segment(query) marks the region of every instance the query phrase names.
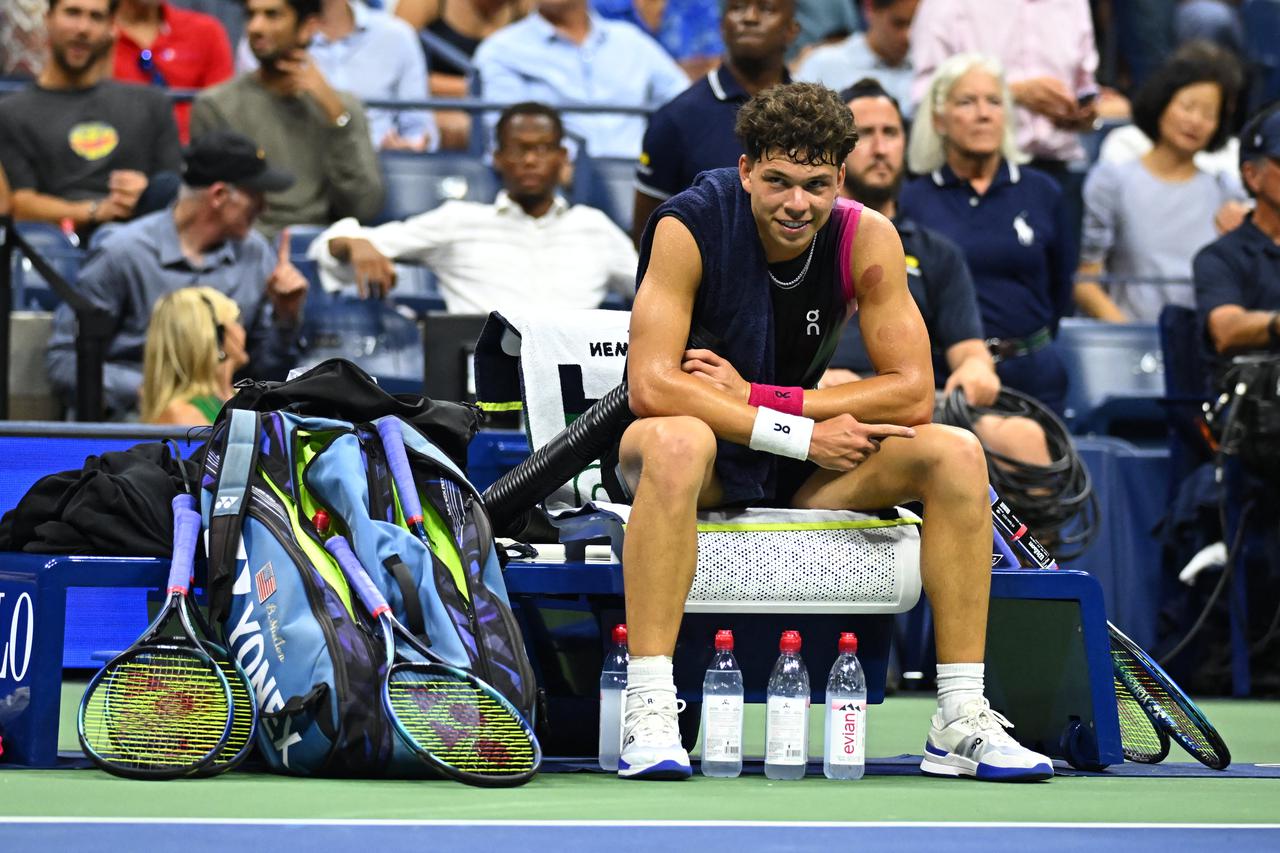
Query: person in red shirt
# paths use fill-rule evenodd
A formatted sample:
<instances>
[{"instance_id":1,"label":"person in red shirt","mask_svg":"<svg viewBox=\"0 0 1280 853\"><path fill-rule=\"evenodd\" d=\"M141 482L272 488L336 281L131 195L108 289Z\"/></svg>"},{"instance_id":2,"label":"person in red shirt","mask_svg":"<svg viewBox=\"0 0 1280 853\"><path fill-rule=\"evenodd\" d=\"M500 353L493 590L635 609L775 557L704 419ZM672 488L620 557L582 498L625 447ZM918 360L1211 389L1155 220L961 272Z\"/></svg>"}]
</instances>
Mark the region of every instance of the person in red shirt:
<instances>
[{"instance_id":1,"label":"person in red shirt","mask_svg":"<svg viewBox=\"0 0 1280 853\"><path fill-rule=\"evenodd\" d=\"M234 72L231 46L221 23L213 16L188 10L159 0L120 0L116 21L116 38L113 79L183 89L201 89L228 80ZM185 144L189 141L190 101L175 102L175 113L181 141Z\"/></svg>"}]
</instances>

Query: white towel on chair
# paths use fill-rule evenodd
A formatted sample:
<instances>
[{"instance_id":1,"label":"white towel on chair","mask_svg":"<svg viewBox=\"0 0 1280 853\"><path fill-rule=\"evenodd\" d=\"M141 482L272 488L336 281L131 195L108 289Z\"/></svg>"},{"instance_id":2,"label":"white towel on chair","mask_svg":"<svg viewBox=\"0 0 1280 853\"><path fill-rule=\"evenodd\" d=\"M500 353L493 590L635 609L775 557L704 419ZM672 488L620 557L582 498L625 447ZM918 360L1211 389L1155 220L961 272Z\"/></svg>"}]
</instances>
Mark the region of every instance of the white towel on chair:
<instances>
[{"instance_id":1,"label":"white towel on chair","mask_svg":"<svg viewBox=\"0 0 1280 853\"><path fill-rule=\"evenodd\" d=\"M591 403L601 398L621 382L624 374L628 341L630 312L608 310L574 310L542 311L531 309L522 311L503 311L502 318L520 338L519 352L526 425L532 450L536 450L558 434ZM601 482L599 464L595 463L550 496L545 503L549 513L578 507L590 500L606 498Z\"/></svg>"}]
</instances>

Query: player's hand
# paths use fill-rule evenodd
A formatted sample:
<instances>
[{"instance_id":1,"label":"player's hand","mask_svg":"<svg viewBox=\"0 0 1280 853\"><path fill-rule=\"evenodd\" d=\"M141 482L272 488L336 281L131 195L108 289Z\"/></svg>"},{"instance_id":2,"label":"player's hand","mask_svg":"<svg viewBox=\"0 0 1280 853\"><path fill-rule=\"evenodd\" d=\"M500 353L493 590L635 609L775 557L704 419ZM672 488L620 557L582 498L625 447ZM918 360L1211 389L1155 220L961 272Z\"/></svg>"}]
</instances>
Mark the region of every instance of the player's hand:
<instances>
[{"instance_id":1,"label":"player's hand","mask_svg":"<svg viewBox=\"0 0 1280 853\"><path fill-rule=\"evenodd\" d=\"M381 298L396 284L396 271L393 262L374 247L369 240L361 238L349 238L349 259L360 298Z\"/></svg>"},{"instance_id":2,"label":"player's hand","mask_svg":"<svg viewBox=\"0 0 1280 853\"><path fill-rule=\"evenodd\" d=\"M1000 379L992 367L978 359L970 358L960 364L958 368L949 375L944 387L944 393L949 395L956 387L961 389L965 398L971 406L987 407L995 402L1001 388Z\"/></svg>"},{"instance_id":3,"label":"player's hand","mask_svg":"<svg viewBox=\"0 0 1280 853\"><path fill-rule=\"evenodd\" d=\"M750 384L745 381L729 361L708 349L690 349L685 351L681 367L684 372L697 377L744 403L750 399Z\"/></svg>"},{"instance_id":4,"label":"player's hand","mask_svg":"<svg viewBox=\"0 0 1280 853\"><path fill-rule=\"evenodd\" d=\"M850 370L842 368L828 368L823 374L819 381L817 386L819 390L838 386L860 380L861 376Z\"/></svg>"},{"instance_id":5,"label":"player's hand","mask_svg":"<svg viewBox=\"0 0 1280 853\"><path fill-rule=\"evenodd\" d=\"M280 233L277 263L265 285L266 293L272 305L276 318L290 324L295 323L299 320L309 285L304 275L291 263L289 253L290 248L288 229L286 228Z\"/></svg>"},{"instance_id":6,"label":"player's hand","mask_svg":"<svg viewBox=\"0 0 1280 853\"><path fill-rule=\"evenodd\" d=\"M1076 97L1064 82L1052 76L1043 76L1018 81L1010 84L1010 88L1018 105L1057 122L1068 122L1076 118L1079 112Z\"/></svg>"},{"instance_id":7,"label":"player's hand","mask_svg":"<svg viewBox=\"0 0 1280 853\"><path fill-rule=\"evenodd\" d=\"M863 424L850 414L842 414L815 424L810 443L809 459L825 469L840 471L853 470L880 449L881 441L890 437L912 438L916 434L912 428L889 424Z\"/></svg>"}]
</instances>

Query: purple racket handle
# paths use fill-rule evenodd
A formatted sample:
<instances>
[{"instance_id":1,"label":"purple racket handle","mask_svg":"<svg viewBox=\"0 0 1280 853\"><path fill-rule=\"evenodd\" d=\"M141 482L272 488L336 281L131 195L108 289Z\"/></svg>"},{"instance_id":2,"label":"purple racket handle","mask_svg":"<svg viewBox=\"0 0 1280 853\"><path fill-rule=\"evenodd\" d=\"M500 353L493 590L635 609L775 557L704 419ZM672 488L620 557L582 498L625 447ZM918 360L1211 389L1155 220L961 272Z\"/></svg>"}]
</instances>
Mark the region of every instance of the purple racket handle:
<instances>
[{"instance_id":1,"label":"purple racket handle","mask_svg":"<svg viewBox=\"0 0 1280 853\"><path fill-rule=\"evenodd\" d=\"M336 560L347 579L372 617L377 618L391 610L385 598L372 581L351 548L346 539L340 536L334 536L325 541L325 547Z\"/></svg>"},{"instance_id":2,"label":"purple racket handle","mask_svg":"<svg viewBox=\"0 0 1280 853\"><path fill-rule=\"evenodd\" d=\"M180 493L173 498L171 502L172 509L175 514L180 510L198 511L196 504L195 497L186 493Z\"/></svg>"},{"instance_id":3,"label":"purple racket handle","mask_svg":"<svg viewBox=\"0 0 1280 853\"><path fill-rule=\"evenodd\" d=\"M424 516L404 446L401 422L394 417L386 417L377 422L377 429L383 444L391 472L407 522L410 526L423 523Z\"/></svg>"},{"instance_id":4,"label":"purple racket handle","mask_svg":"<svg viewBox=\"0 0 1280 853\"><path fill-rule=\"evenodd\" d=\"M202 522L200 514L192 510L177 507L175 501L173 546L170 572L168 580L167 594L172 594L176 592L185 594L188 590L193 571L194 556Z\"/></svg>"}]
</instances>

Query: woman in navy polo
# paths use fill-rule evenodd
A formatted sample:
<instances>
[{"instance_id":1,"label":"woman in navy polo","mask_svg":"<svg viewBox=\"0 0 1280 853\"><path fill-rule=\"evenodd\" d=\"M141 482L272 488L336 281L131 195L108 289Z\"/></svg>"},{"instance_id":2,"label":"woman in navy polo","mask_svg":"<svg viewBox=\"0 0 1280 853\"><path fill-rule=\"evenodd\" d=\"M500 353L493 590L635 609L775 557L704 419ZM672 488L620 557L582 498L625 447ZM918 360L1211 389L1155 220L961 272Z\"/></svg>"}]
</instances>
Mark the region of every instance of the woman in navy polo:
<instances>
[{"instance_id":1,"label":"woman in navy polo","mask_svg":"<svg viewBox=\"0 0 1280 853\"><path fill-rule=\"evenodd\" d=\"M976 54L961 54L948 59L938 69L916 114L908 152L909 169L920 176L903 188L899 208L903 216L944 233L963 248L974 282L985 330L1002 383L1033 396L1061 414L1069 378L1053 342L1059 321L1071 308L1074 257L1058 184L1045 174L1018 165L1028 159L1015 148L1012 100L998 61Z\"/></svg>"}]
</instances>

